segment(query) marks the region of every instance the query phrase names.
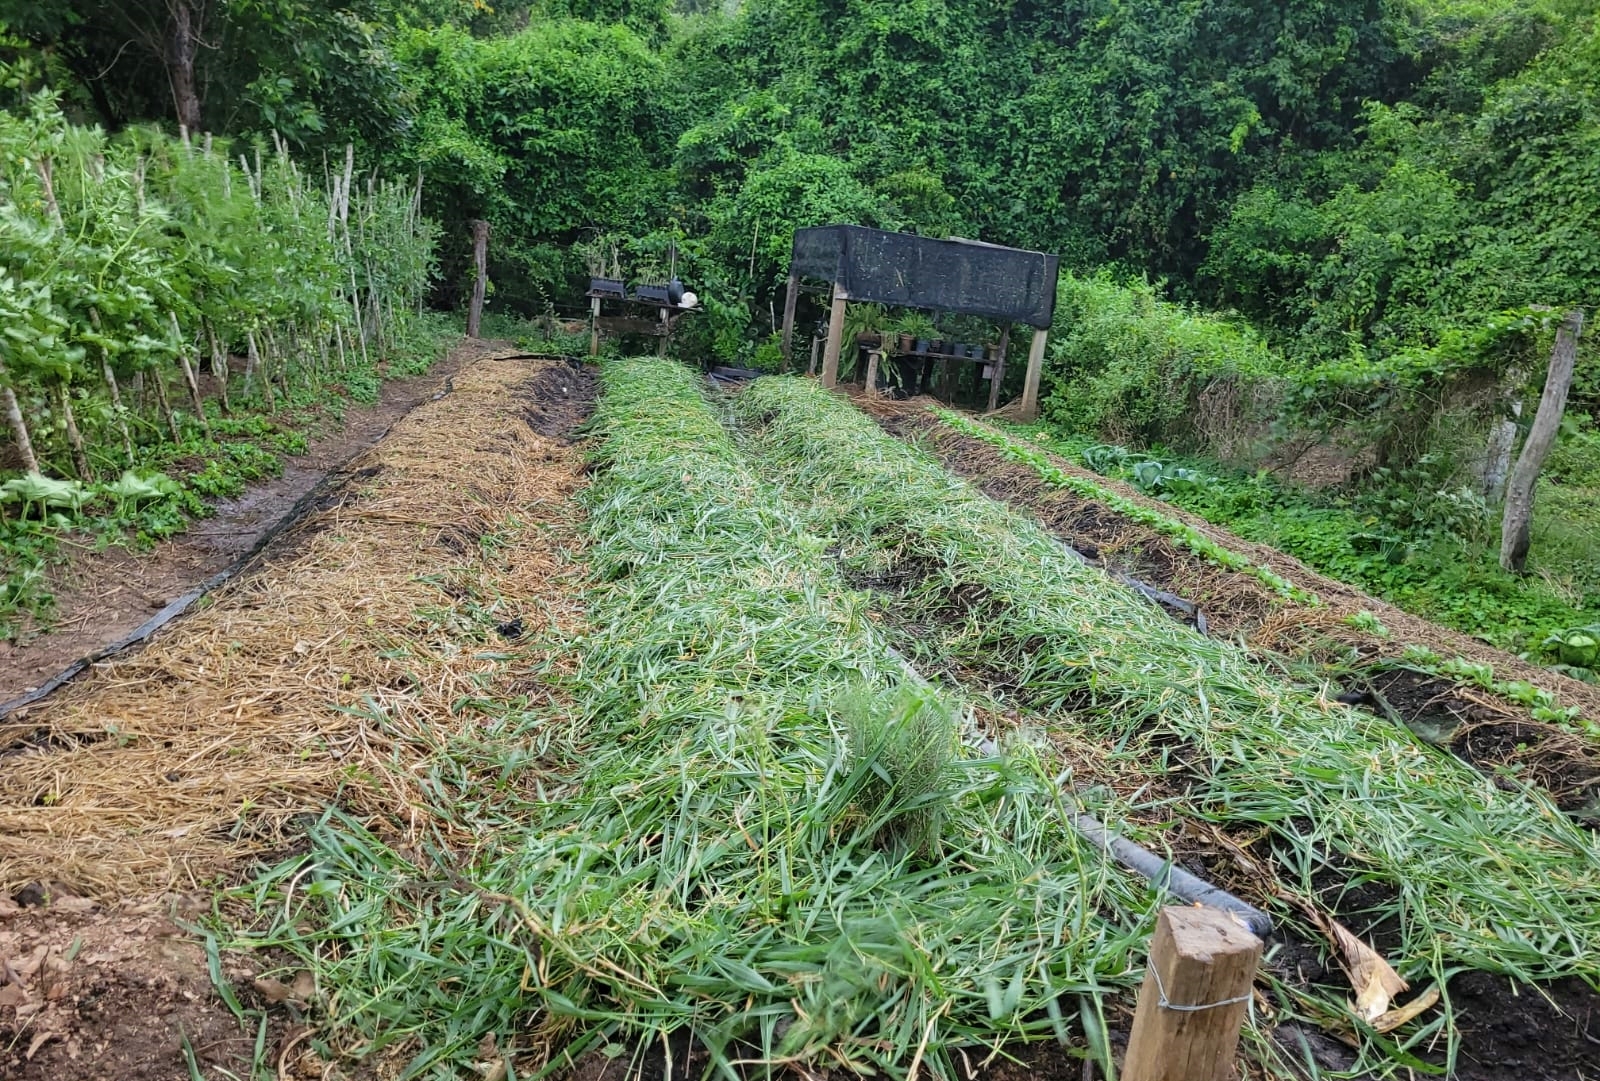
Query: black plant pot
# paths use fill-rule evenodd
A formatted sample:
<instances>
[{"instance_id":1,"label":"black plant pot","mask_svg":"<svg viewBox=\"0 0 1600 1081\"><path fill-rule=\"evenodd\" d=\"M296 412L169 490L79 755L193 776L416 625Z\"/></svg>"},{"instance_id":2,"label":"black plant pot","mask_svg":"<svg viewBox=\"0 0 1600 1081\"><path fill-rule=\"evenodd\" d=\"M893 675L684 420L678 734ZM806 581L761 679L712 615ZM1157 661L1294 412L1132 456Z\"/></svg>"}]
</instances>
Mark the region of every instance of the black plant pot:
<instances>
[{"instance_id":1,"label":"black plant pot","mask_svg":"<svg viewBox=\"0 0 1600 1081\"><path fill-rule=\"evenodd\" d=\"M625 284L622 280L602 277L591 277L589 291L594 294L619 299L625 298L626 294Z\"/></svg>"}]
</instances>

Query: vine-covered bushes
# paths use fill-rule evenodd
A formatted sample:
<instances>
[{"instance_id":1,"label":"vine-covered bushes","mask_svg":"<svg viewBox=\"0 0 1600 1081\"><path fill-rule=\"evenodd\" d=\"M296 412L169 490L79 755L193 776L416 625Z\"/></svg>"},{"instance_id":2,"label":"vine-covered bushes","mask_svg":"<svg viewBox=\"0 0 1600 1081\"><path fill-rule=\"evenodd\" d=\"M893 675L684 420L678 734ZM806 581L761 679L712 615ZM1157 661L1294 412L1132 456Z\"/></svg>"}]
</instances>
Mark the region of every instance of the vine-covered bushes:
<instances>
[{"instance_id":1,"label":"vine-covered bushes","mask_svg":"<svg viewBox=\"0 0 1600 1081\"><path fill-rule=\"evenodd\" d=\"M1240 409L1252 410L1253 395L1272 391L1287 363L1246 325L1168 302L1148 283L1119 284L1106 274L1083 278L1064 271L1059 290L1047 371L1046 415L1065 430L1096 433L1109 441L1137 445L1171 442L1213 446L1237 441Z\"/></svg>"}]
</instances>

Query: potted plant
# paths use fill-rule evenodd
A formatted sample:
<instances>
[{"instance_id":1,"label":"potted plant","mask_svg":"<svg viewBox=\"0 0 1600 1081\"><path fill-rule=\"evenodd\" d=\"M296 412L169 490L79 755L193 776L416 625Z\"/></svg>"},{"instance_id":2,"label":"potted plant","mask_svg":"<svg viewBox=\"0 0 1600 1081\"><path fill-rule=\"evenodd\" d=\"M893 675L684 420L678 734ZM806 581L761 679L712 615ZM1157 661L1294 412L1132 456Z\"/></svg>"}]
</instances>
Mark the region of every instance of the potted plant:
<instances>
[{"instance_id":1,"label":"potted plant","mask_svg":"<svg viewBox=\"0 0 1600 1081\"><path fill-rule=\"evenodd\" d=\"M928 351L930 342L936 333L936 329L931 319L923 313L915 311L907 311L895 323L899 336L902 353L924 353Z\"/></svg>"},{"instance_id":2,"label":"potted plant","mask_svg":"<svg viewBox=\"0 0 1600 1081\"><path fill-rule=\"evenodd\" d=\"M886 321L886 310L882 305L866 303L850 304L846 314L843 327L843 335L846 339L863 345L867 344L876 345L880 342Z\"/></svg>"},{"instance_id":3,"label":"potted plant","mask_svg":"<svg viewBox=\"0 0 1600 1081\"><path fill-rule=\"evenodd\" d=\"M614 239L608 235L598 234L590 239L574 244L574 250L583 260L590 279L589 294L619 299L626 296L625 283L621 275L618 248Z\"/></svg>"}]
</instances>

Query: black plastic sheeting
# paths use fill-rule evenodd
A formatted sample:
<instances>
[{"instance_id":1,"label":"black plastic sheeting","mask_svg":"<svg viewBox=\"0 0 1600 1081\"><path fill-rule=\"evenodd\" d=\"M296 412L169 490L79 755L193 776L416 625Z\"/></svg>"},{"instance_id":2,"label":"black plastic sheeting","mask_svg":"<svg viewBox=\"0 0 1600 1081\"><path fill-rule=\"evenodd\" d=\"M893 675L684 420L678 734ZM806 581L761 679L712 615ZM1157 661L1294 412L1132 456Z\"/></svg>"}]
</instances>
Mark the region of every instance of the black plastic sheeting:
<instances>
[{"instance_id":1,"label":"black plastic sheeting","mask_svg":"<svg viewBox=\"0 0 1600 1081\"><path fill-rule=\"evenodd\" d=\"M850 299L984 317L1047 329L1053 317L1060 259L1054 255L958 239L943 240L852 225L835 225L796 230L789 272L841 285Z\"/></svg>"}]
</instances>

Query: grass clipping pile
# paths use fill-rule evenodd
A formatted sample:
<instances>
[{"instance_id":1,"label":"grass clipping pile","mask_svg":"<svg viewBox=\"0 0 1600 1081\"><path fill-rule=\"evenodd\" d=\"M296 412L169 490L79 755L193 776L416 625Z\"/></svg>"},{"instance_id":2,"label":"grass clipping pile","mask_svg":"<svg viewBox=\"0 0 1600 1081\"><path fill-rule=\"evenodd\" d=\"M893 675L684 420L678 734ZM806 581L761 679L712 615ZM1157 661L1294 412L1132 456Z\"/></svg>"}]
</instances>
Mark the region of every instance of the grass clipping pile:
<instances>
[{"instance_id":1,"label":"grass clipping pile","mask_svg":"<svg viewBox=\"0 0 1600 1081\"><path fill-rule=\"evenodd\" d=\"M238 579L139 651L104 665L28 715L0 725L0 895L42 882L96 898L194 889L228 875L242 857L282 852L299 840L295 820L334 801L405 836L415 831L426 750L474 721L462 702L489 693L515 693L539 660L531 646L545 626L577 611L548 585L565 556L544 530L507 528L507 523L546 524L570 517L568 498L581 482L581 456L563 440L538 434L564 426L546 407L528 413L527 399L577 402L590 377L558 362L482 362L456 376L453 392L418 408L352 468L346 490L293 529L268 565Z\"/></svg>"}]
</instances>

